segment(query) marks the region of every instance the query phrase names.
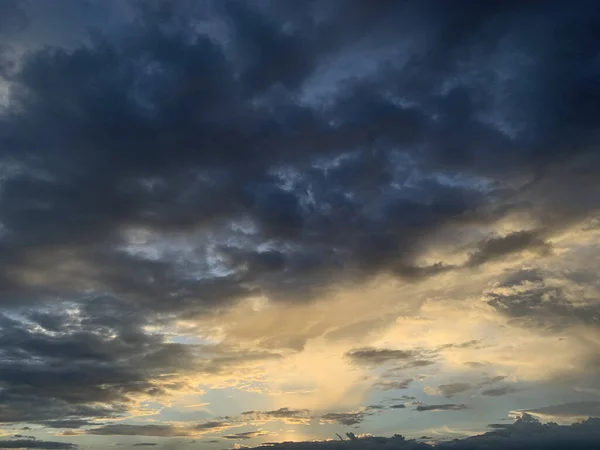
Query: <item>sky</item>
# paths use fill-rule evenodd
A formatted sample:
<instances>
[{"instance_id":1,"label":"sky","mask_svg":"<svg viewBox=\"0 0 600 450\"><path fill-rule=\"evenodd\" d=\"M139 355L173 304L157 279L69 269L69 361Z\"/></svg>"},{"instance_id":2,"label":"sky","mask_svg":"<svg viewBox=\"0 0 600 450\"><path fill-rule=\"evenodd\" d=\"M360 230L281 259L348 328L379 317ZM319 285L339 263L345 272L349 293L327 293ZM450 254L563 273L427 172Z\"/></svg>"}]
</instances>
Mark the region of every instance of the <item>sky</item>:
<instances>
[{"instance_id":1,"label":"sky","mask_svg":"<svg viewBox=\"0 0 600 450\"><path fill-rule=\"evenodd\" d=\"M599 1L353 0L0 0L0 447L62 450L151 447L158 449L238 449L272 443L279 450L356 448L437 449L591 449L600 434L600 265L600 5Z\"/></svg>"}]
</instances>

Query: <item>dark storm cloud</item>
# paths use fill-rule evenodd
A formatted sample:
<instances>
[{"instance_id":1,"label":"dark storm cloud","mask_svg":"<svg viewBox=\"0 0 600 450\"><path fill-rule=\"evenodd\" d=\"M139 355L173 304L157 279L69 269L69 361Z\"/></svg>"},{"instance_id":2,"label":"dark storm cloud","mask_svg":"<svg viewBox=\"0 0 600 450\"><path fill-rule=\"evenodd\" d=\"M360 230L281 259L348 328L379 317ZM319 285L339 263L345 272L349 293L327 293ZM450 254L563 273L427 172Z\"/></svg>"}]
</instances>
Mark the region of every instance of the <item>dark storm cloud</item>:
<instances>
[{"instance_id":1,"label":"dark storm cloud","mask_svg":"<svg viewBox=\"0 0 600 450\"><path fill-rule=\"evenodd\" d=\"M470 9L465 20L462 9L432 2L366 7L364 17L338 1L299 8L269 3L260 7L241 1L196 8L185 2L176 2L168 7L145 6L127 32L76 50L47 49L30 53L11 80L11 109L1 118L2 155L18 169L4 180L0 216L8 234L4 239L6 298L32 290L37 298L54 293L77 295L79 282L148 304L152 310L178 310L231 301L257 288L277 292L281 285L299 289L300 278L307 295L324 283L321 274L343 277L345 261L365 275L385 271L407 278L421 278L452 268L443 264L416 267L414 242L452 221L485 220L490 206L505 204L515 177L544 176L545 166L588 154L598 96L591 83L597 66L589 43L598 37L592 19L598 6L585 1L579 13L565 13L560 2L543 9L509 4ZM249 218L259 230L242 244L243 250L222 249L234 274L211 280L186 277L169 257L151 261L115 253L125 228L140 227L160 232L220 227L243 217ZM316 89L314 76L332 55L352 54L354 47L367 42L375 49L409 41L411 27L400 33L396 20L417 24L430 35L407 52L409 63L394 62L371 76L343 84L334 102L323 109L293 102L300 91ZM94 269L69 283L52 284L53 276L33 287L24 277L50 244L63 251L53 255L57 261L71 261L74 256ZM470 260L472 266L538 241L525 234L486 242ZM227 44L194 30L191 18L210 16L226 30ZM251 254L259 243L275 240L299 251L279 251L255 259ZM526 38L525 17L539 18L537 36L551 45ZM497 79L491 52L514 73L507 81ZM297 174L289 187L276 173L281 168ZM534 59L525 67L511 55L516 49ZM197 271L206 271L206 253L199 248ZM478 66L488 79L484 85L470 73ZM473 177L485 177L490 188L483 189ZM508 89L525 94L496 98ZM458 66L465 67L463 81L456 81ZM319 160L331 162L325 171L314 165ZM566 49L582 47L577 56ZM506 129L527 130L506 134Z\"/></svg>"},{"instance_id":2,"label":"dark storm cloud","mask_svg":"<svg viewBox=\"0 0 600 450\"><path fill-rule=\"evenodd\" d=\"M565 448L571 448L579 450L587 450L595 448L600 437L600 424L597 419L591 419L585 422L568 426L561 426L554 424L542 424L530 418L525 420L521 419L510 425L480 435L433 444L429 444L413 440L409 440L400 435L395 435L391 437L366 437L353 440L339 441L334 440L315 442L289 442L272 444L277 450L319 450L352 448L359 450L368 450L377 448L394 449L421 450L445 449L464 450L486 449L491 450L561 450Z\"/></svg>"},{"instance_id":3,"label":"dark storm cloud","mask_svg":"<svg viewBox=\"0 0 600 450\"><path fill-rule=\"evenodd\" d=\"M145 333L136 313L119 302L103 298L89 300L75 310L66 303L61 311L36 311L17 320L0 315L1 360L0 365L0 422L36 422L52 428L79 428L93 423L76 417L112 417L122 415L137 396L154 396L166 394L183 386L176 378L177 374L191 373L217 374L249 362L278 358L279 354L257 351L239 351L232 347L187 345L166 342L163 335ZM111 308L118 308L118 313Z\"/></svg>"},{"instance_id":4,"label":"dark storm cloud","mask_svg":"<svg viewBox=\"0 0 600 450\"><path fill-rule=\"evenodd\" d=\"M184 346L144 331L146 326L218 311L251 294L265 294L274 300L301 301L340 281L356 281L386 272L411 282L453 270L466 270L522 250L547 251L552 232L599 210L597 128L599 116L598 1L583 1L574 9L571 3L478 2L466 8L455 2L240 2L150 2L133 12L137 19L117 29L101 28L91 39L78 38L63 47L34 45L14 64L21 44L16 37L30 21L44 22L45 16L11 1L2 3L0 26L4 39L0 62L0 83L10 89L0 111L0 187L0 307L5 310L0 339L0 421L51 421L122 415L135 395L156 395L166 388L153 381L157 375L176 372L218 373L239 363L280 357L278 353ZM429 237L450 226L494 223L514 212L527 216L545 232L525 231L480 242L464 268L440 262L417 264ZM592 315L561 300L542 304L542 295L559 298L560 293L544 286L520 300L510 294L490 293L489 304L513 317L573 314L587 322ZM357 349L347 356L359 364L428 360L405 350ZM345 58L373 68L365 74L339 73L335 62ZM83 13L80 20L61 20L65 35L87 21ZM216 31L211 36L197 26L201 19L213 20ZM335 92L321 100L317 94L332 85ZM366 48L374 58L358 56ZM78 314L67 313L67 302Z\"/></svg>"}]
</instances>

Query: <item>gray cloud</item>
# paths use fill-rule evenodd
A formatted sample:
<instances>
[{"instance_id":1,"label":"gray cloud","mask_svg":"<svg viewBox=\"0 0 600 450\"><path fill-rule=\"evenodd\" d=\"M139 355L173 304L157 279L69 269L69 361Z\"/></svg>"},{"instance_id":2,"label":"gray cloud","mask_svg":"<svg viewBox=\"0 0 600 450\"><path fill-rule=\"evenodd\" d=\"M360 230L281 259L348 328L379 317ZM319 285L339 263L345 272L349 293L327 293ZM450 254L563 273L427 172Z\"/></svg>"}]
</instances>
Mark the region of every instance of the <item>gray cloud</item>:
<instances>
[{"instance_id":1,"label":"gray cloud","mask_svg":"<svg viewBox=\"0 0 600 450\"><path fill-rule=\"evenodd\" d=\"M50 428L70 428L68 429L80 428L84 426L93 425L102 425L97 423L91 422L87 420L81 419L64 419L62 420L55 420L41 421L40 423Z\"/></svg>"},{"instance_id":2,"label":"gray cloud","mask_svg":"<svg viewBox=\"0 0 600 450\"><path fill-rule=\"evenodd\" d=\"M532 409L524 410L529 414L561 418L594 417L600 417L600 402L594 401L582 401L578 402L572 402Z\"/></svg>"},{"instance_id":3,"label":"gray cloud","mask_svg":"<svg viewBox=\"0 0 600 450\"><path fill-rule=\"evenodd\" d=\"M78 446L72 443L25 439L16 439L14 440L0 440L0 447L6 449L35 449L58 450L73 450L78 448Z\"/></svg>"},{"instance_id":4,"label":"gray cloud","mask_svg":"<svg viewBox=\"0 0 600 450\"><path fill-rule=\"evenodd\" d=\"M0 5L0 80L9 90L0 110L1 220L0 310L0 422L84 420L120 416L131 407L133 396L165 394L155 375L179 373L218 374L244 363L280 358L277 349L248 351L231 348L177 344L146 331L148 326L220 312L249 295L262 294L275 301L304 301L343 281L362 282L382 273L413 282L457 269L465 273L482 264L528 249L544 254L553 233L599 210L597 132L600 107L597 85L598 2L584 1L575 11L569 3L532 4L483 2L465 7L446 2L331 3L263 2L260 7L247 2L173 2L169 8L154 2L123 15L118 2L101 2L104 7L65 6L63 18L53 25L49 10L8 0ZM557 330L571 323L597 324L598 310L590 304L575 306L566 292L527 273L506 283L531 283L526 293L489 292L488 305L512 318ZM439 260L420 266L423 250L439 232L493 224L514 213L528 219L536 228L479 242L464 268ZM366 41L374 49L401 49L367 74L346 73L333 81L319 75L342 56L363 63L355 53ZM347 355L356 364L378 365L392 362L418 368L432 359L409 350L357 349ZM224 28L225 38L199 30L197 24L211 18ZM124 425L107 425L93 430L140 431ZM316 104L327 83L334 85L333 94ZM379 388L403 388L400 380L380 383ZM87 25L94 25L100 37L86 36ZM178 433L160 426L147 432ZM298 352L305 342L300 338L291 346Z\"/></svg>"},{"instance_id":5,"label":"gray cloud","mask_svg":"<svg viewBox=\"0 0 600 450\"><path fill-rule=\"evenodd\" d=\"M240 417L258 421L267 420L279 420L290 423L304 423L311 418L309 409L292 409L284 407L277 410L267 411L247 411L242 413Z\"/></svg>"},{"instance_id":6,"label":"gray cloud","mask_svg":"<svg viewBox=\"0 0 600 450\"><path fill-rule=\"evenodd\" d=\"M143 331L144 319L119 301L103 298L90 299L83 305L77 305L77 315L50 311L37 311L19 320L0 315L0 337L2 341L0 369L0 383L4 388L0 393L0 403L7 407L0 409L0 422L37 422L52 428L77 428L94 423L76 417L114 417L124 414L136 395L161 395L179 387L177 376L186 373L218 374L247 363L279 358L279 354L266 351L243 351L225 346L203 346L168 343L162 335ZM161 375L163 383L157 384L156 375Z\"/></svg>"},{"instance_id":7,"label":"gray cloud","mask_svg":"<svg viewBox=\"0 0 600 450\"><path fill-rule=\"evenodd\" d=\"M470 383L452 383L450 384L445 384L432 388L426 388L426 392L431 395L441 395L445 397L450 398L455 395L459 393L464 392L468 390L472 387Z\"/></svg>"},{"instance_id":8,"label":"gray cloud","mask_svg":"<svg viewBox=\"0 0 600 450\"><path fill-rule=\"evenodd\" d=\"M511 386L502 386L504 387L493 388L482 391L481 394L487 396L501 396L519 392L519 389L516 388Z\"/></svg>"},{"instance_id":9,"label":"gray cloud","mask_svg":"<svg viewBox=\"0 0 600 450\"><path fill-rule=\"evenodd\" d=\"M373 384L373 387L377 388L377 389L386 391L390 390L401 389L407 389L414 380L411 378L400 380L380 380Z\"/></svg>"},{"instance_id":10,"label":"gray cloud","mask_svg":"<svg viewBox=\"0 0 600 450\"><path fill-rule=\"evenodd\" d=\"M506 379L506 376L502 376L498 375L500 376L487 377L480 381L478 384L479 387L487 386L496 383L505 379Z\"/></svg>"},{"instance_id":11,"label":"gray cloud","mask_svg":"<svg viewBox=\"0 0 600 450\"><path fill-rule=\"evenodd\" d=\"M270 434L269 432L263 431L251 431L247 432L242 432L229 435L225 435L221 437L232 440L243 440L252 439L257 437L264 436Z\"/></svg>"},{"instance_id":12,"label":"gray cloud","mask_svg":"<svg viewBox=\"0 0 600 450\"><path fill-rule=\"evenodd\" d=\"M193 436L200 433L218 432L231 426L231 423L223 421L209 421L200 424L187 426L182 426L154 424L144 425L116 424L111 424L96 428L86 430L86 434L97 435L114 435L137 436L170 437L182 437Z\"/></svg>"},{"instance_id":13,"label":"gray cloud","mask_svg":"<svg viewBox=\"0 0 600 450\"><path fill-rule=\"evenodd\" d=\"M378 348L363 348L361 349L355 349L348 352L346 356L352 361L358 364L373 365L378 365L393 361L411 360L419 354L412 350L376 349Z\"/></svg>"},{"instance_id":14,"label":"gray cloud","mask_svg":"<svg viewBox=\"0 0 600 450\"><path fill-rule=\"evenodd\" d=\"M561 450L565 448L572 448L584 450L595 448L600 437L600 427L597 419L591 419L585 422L568 426L561 426L554 424L541 424L534 420L525 419L480 435L459 439L454 439L431 444L407 439L400 435L392 437L366 437L348 441L331 441L291 442L272 444L278 450L318 450L352 448L368 450L378 448L416 450L443 449L468 450L485 448L491 450ZM430 439L424 435L421 439Z\"/></svg>"},{"instance_id":15,"label":"gray cloud","mask_svg":"<svg viewBox=\"0 0 600 450\"><path fill-rule=\"evenodd\" d=\"M321 416L321 420L331 423L337 423L343 425L349 426L358 424L362 422L365 418L366 414L365 412L357 412L341 413L331 412L333 413L328 413Z\"/></svg>"},{"instance_id":16,"label":"gray cloud","mask_svg":"<svg viewBox=\"0 0 600 450\"><path fill-rule=\"evenodd\" d=\"M171 437L191 436L191 430L186 428L176 427L169 425L138 425L116 424L114 425L107 425L100 427L87 430L86 434L97 435L113 435L136 436Z\"/></svg>"},{"instance_id":17,"label":"gray cloud","mask_svg":"<svg viewBox=\"0 0 600 450\"><path fill-rule=\"evenodd\" d=\"M597 326L600 319L600 308L595 297L568 290L570 285L575 287L589 276L586 270L573 267L569 274L537 271L517 271L510 274L486 295L488 304L501 313L522 324L534 326L554 331L564 330L570 326L578 324ZM590 287L594 284L589 282Z\"/></svg>"},{"instance_id":18,"label":"gray cloud","mask_svg":"<svg viewBox=\"0 0 600 450\"><path fill-rule=\"evenodd\" d=\"M574 187L583 175L572 168L579 158L590 156L594 116L593 96L582 103L579 95L595 62L593 54L561 52L563 42L586 44L596 37L591 19L596 7L588 4L573 19L579 26L562 28L563 40L552 40L555 29L541 24L538 33L556 44L558 51L541 53L528 38L521 17L547 17L566 22L559 7L523 10L511 4L495 10L483 8L468 14L472 31L457 38L464 27L460 14L443 5L444 18L415 2L404 7L366 8L375 22L368 27L344 18L348 8L337 3L329 9L311 3L305 11L271 4L259 9L239 1L225 7L207 5L205 10L180 1L168 12L149 6L138 12L139 20L107 39L105 46L33 51L11 78L11 100L18 112L2 119L4 153L19 169L3 182L2 221L6 230L4 279L11 298L47 298L53 294L77 295L84 284L147 304L153 312L167 307L161 299L169 297L168 311L201 310L204 304L230 302L257 288L277 295L279 285L298 290L300 279L310 294L328 280L343 279L342 260L354 268L353 276L389 272L408 279L427 277L452 268L445 264L417 267L418 242L451 222L495 220L499 211L509 211L517 178L569 180ZM367 35L380 47L405 41L416 24L429 24L430 35L406 53L411 64L388 64L389 69L344 84L331 105L321 109L293 102L300 92L317 89L313 76L330 57L351 51ZM174 259L163 254L154 259L115 251L128 243L122 233L132 227L148 229L163 237L170 231L185 232L201 226L227 232L217 250L232 275L201 280L188 277ZM49 243L69 251L54 253L55 262L68 263L74 255L94 270L69 276L68 284L51 276L35 287L10 274L32 271ZM512 64L515 76L508 80L498 79L484 46L489 45L500 58L509 50L492 45L508 36L533 60L529 69ZM538 242L526 232L486 242L470 260L473 265ZM219 41L193 31L196 18L217 17L230 33L228 55ZM249 217L258 232L242 235L227 225ZM441 95L439 87L458 74L454 58L461 60L463 79ZM210 263L200 249L187 271L207 269ZM558 199L552 206L576 216L583 209ZM483 42L477 32L491 21L500 24ZM471 74L476 67L491 79L483 87ZM181 29L170 36L157 23L167 24L176 21ZM283 188L281 173L296 173L292 187ZM496 188L482 189L473 180L486 176ZM257 251L260 242L278 242L273 252ZM491 91L529 93L496 99ZM281 23L294 23L292 34L282 33ZM399 35L393 17L409 27ZM317 161L336 161L325 172ZM411 165L396 163L399 153L411 161ZM574 113L566 120L561 113L571 105ZM449 178L463 177L462 183L448 182L438 172ZM161 71L144 72L144 65L160 67ZM57 265L43 263L50 276ZM348 149L348 157L339 159L341 148ZM410 176L411 186L397 188ZM41 152L39 142L54 151ZM547 211L531 211L545 218ZM561 69L576 65L581 71Z\"/></svg>"},{"instance_id":19,"label":"gray cloud","mask_svg":"<svg viewBox=\"0 0 600 450\"><path fill-rule=\"evenodd\" d=\"M492 260L507 256L513 253L529 250L535 251L541 255L547 255L551 250L551 246L541 238L539 232L535 231L519 231L503 237L489 239L478 244L478 248L469 258L466 265L473 266L477 266Z\"/></svg>"},{"instance_id":20,"label":"gray cloud","mask_svg":"<svg viewBox=\"0 0 600 450\"><path fill-rule=\"evenodd\" d=\"M429 405L425 405L421 404L416 406L415 410L420 412L431 411L458 411L467 409L467 406L463 404L451 404Z\"/></svg>"}]
</instances>

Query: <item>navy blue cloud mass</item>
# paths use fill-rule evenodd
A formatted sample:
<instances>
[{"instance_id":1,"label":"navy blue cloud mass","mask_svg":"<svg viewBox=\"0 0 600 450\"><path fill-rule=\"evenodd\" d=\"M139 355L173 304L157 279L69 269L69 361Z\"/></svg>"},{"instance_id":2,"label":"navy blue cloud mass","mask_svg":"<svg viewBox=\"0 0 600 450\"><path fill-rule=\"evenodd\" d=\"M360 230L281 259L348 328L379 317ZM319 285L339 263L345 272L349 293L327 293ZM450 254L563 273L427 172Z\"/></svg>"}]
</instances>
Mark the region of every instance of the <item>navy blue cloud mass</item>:
<instances>
[{"instance_id":1,"label":"navy blue cloud mass","mask_svg":"<svg viewBox=\"0 0 600 450\"><path fill-rule=\"evenodd\" d=\"M324 336L333 342L359 336L338 355L353 370L376 370L375 396L423 384L445 351L486 351L485 343L418 348L361 342L369 332L391 326L411 299L399 296L390 313L363 323L351 318L337 329L310 320L339 314L318 307L340 286L359 286L384 277L405 286L422 286L442 276L468 281L473 274L488 274L498 282L481 294L485 312L511 325L562 338L577 328L577 343L590 351L569 366L584 370L585 388L597 395L600 366L595 352L600 315L594 258L586 270L568 266L559 272L536 262L562 256L561 239L582 223L594 231L600 209L600 2L593 0L529 2L452 0L120 1L80 0L55 2L0 0L0 448L62 449L105 445L84 439L111 436L195 437L209 431L226 440L275 439L262 429L229 430L236 424L283 422L297 425L320 419L327 424L359 426L372 410L308 411L314 407L250 404L238 412L199 412L190 426L174 416L156 424L112 422L138 419L167 398L189 393L209 378L219 390L229 375L249 376L253 364L278 364L310 347L309 340ZM541 424L525 413L516 423L472 437L436 444L400 438L363 437L342 442L274 444L281 448L309 447L428 449L592 449L600 440L600 427L594 419L571 425ZM420 416L465 414L475 409L467 394L500 401L523 390L513 377L476 391L477 385L458 377L429 390L443 394L412 406L395 400L395 412ZM232 331L223 324L244 300L264 297L272 309L303 320L296 308L314 308L308 325L270 335L281 319L261 321L265 335L257 337L241 326L233 337L214 338ZM490 355L459 362L485 376L509 376L485 371ZM42 432L36 439L8 438L23 425ZM426 301L447 300L458 291L431 294ZM184 325L195 337L174 337ZM556 378L579 389L566 372ZM164 443L127 441L130 446L152 446ZM522 257L517 268L495 268ZM551 401L531 410L543 415ZM155 426L153 435L137 432Z\"/></svg>"}]
</instances>

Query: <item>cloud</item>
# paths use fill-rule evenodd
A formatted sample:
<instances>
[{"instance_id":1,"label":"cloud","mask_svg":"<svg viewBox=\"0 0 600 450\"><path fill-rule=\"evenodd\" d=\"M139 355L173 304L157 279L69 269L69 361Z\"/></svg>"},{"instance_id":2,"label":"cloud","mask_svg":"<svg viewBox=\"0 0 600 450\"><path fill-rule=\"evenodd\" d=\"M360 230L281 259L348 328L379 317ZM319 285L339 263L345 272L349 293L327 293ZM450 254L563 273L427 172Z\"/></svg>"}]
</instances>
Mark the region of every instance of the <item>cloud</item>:
<instances>
[{"instance_id":1,"label":"cloud","mask_svg":"<svg viewBox=\"0 0 600 450\"><path fill-rule=\"evenodd\" d=\"M72 429L76 428L80 428L84 426L95 425L99 424L82 419L66 419L62 420L51 420L39 422L42 424L50 428L68 428Z\"/></svg>"},{"instance_id":2,"label":"cloud","mask_svg":"<svg viewBox=\"0 0 600 450\"><path fill-rule=\"evenodd\" d=\"M480 309L467 311L454 326L460 327L474 314L488 314L503 325L546 333L579 330L575 340L585 348L570 367L598 370L586 358L596 353L593 332L599 322L592 245L572 244L571 254L562 247L570 232L599 211L597 132L598 115L597 2L586 1L575 10L557 1L543 7L515 2L464 8L433 1L351 5L336 1L324 6L317 2L163 2L118 6L121 2L64 6L59 17L33 2L5 1L0 8L0 314L0 423L31 422L54 428L94 426L89 433L189 436L206 430L168 425L101 425L94 420L122 418L142 412L142 405L201 391L201 383L234 384L241 376L252 380L260 366L305 352L310 339L326 335L333 343L395 325L396 315L442 302L445 295L480 299L479 276L491 278ZM451 345L440 340L429 349L402 347L376 339L338 349L360 371L392 363L398 371L373 385L381 390L403 389L418 376L399 371L479 361L477 338L470 336ZM383 279L395 282L394 302L362 301L360 306L328 302L331 294ZM288 410L254 412L260 420L303 421L300 401ZM576 253L591 269L529 267ZM260 297L267 300L247 313L243 302ZM497 362L491 349L480 361ZM533 361L522 369L540 374ZM245 327L230 319L238 312ZM335 398L348 398L345 385Z\"/></svg>"},{"instance_id":3,"label":"cloud","mask_svg":"<svg viewBox=\"0 0 600 450\"><path fill-rule=\"evenodd\" d=\"M399 380L380 380L372 385L377 389L385 391L399 389L407 389L414 380L410 378L409 379Z\"/></svg>"},{"instance_id":4,"label":"cloud","mask_svg":"<svg viewBox=\"0 0 600 450\"><path fill-rule=\"evenodd\" d=\"M484 379L477 384L481 387L493 384L503 380L507 377L506 376L498 375L499 376L489 377Z\"/></svg>"},{"instance_id":5,"label":"cloud","mask_svg":"<svg viewBox=\"0 0 600 450\"><path fill-rule=\"evenodd\" d=\"M143 442L141 443L137 443L133 444L134 448L136 446L140 447L151 446L155 446L159 444L155 443L147 442Z\"/></svg>"},{"instance_id":6,"label":"cloud","mask_svg":"<svg viewBox=\"0 0 600 450\"><path fill-rule=\"evenodd\" d=\"M73 450L79 448L75 444L63 442L44 441L42 440L17 439L13 440L0 440L0 447L6 449L34 449L57 450Z\"/></svg>"},{"instance_id":7,"label":"cloud","mask_svg":"<svg viewBox=\"0 0 600 450\"><path fill-rule=\"evenodd\" d=\"M350 448L363 449L386 448L398 448L410 450L446 449L464 450L484 448L491 450L505 450L530 449L559 450L565 448L572 448L583 449L594 448L595 444L600 436L597 420L591 419L585 422L567 426L561 426L554 424L541 424L534 420L519 420L513 424L479 435L430 444L411 439L407 439L400 435L395 435L391 437L379 437L367 436L352 440L341 441L337 440L275 443L271 445L281 450L312 449L335 449ZM422 436L422 440L430 440L428 436Z\"/></svg>"},{"instance_id":8,"label":"cloud","mask_svg":"<svg viewBox=\"0 0 600 450\"><path fill-rule=\"evenodd\" d=\"M49 311L34 311L18 318L0 317L0 336L3 342L2 349L6 357L1 364L0 382L5 386L0 395L0 402L11 407L0 410L0 420L7 422L38 422L52 428L79 428L93 423L76 417L116 417L124 414L142 398L167 396L182 389L191 389L183 377L202 373L214 376L236 367L280 358L279 354L267 351L243 350L221 345L188 345L167 342L165 335L145 331L143 318L117 299L91 298L72 313ZM61 416L71 417L67 419L54 419Z\"/></svg>"},{"instance_id":9,"label":"cloud","mask_svg":"<svg viewBox=\"0 0 600 450\"><path fill-rule=\"evenodd\" d=\"M511 386L502 386L504 387L493 388L482 391L481 394L487 396L501 396L519 392L519 389L516 388Z\"/></svg>"},{"instance_id":10,"label":"cloud","mask_svg":"<svg viewBox=\"0 0 600 450\"><path fill-rule=\"evenodd\" d=\"M528 414L539 417L545 420L565 420L573 422L579 420L584 420L591 417L600 417L600 402L594 401L582 401L578 402L572 402L531 409L522 410Z\"/></svg>"},{"instance_id":11,"label":"cloud","mask_svg":"<svg viewBox=\"0 0 600 450\"><path fill-rule=\"evenodd\" d=\"M360 364L372 364L376 365L383 364L390 361L406 360L410 360L416 356L415 352L411 350L398 350L386 349L364 348L362 349L357 349L349 351L346 355L354 362Z\"/></svg>"},{"instance_id":12,"label":"cloud","mask_svg":"<svg viewBox=\"0 0 600 450\"><path fill-rule=\"evenodd\" d=\"M223 421L209 421L200 424L185 426L155 424L143 425L117 424L111 424L86 430L86 434L97 435L113 435L136 436L171 437L186 437L218 432L233 426L231 423Z\"/></svg>"},{"instance_id":13,"label":"cloud","mask_svg":"<svg viewBox=\"0 0 600 450\"><path fill-rule=\"evenodd\" d=\"M226 435L222 436L223 438L233 440L245 440L254 438L271 434L272 433L270 433L266 431L257 430L259 431L254 431L235 433L236 434Z\"/></svg>"},{"instance_id":14,"label":"cloud","mask_svg":"<svg viewBox=\"0 0 600 450\"><path fill-rule=\"evenodd\" d=\"M429 405L425 405L421 404L416 406L415 411L421 412L430 411L458 411L468 409L466 405L462 404L451 404Z\"/></svg>"},{"instance_id":15,"label":"cloud","mask_svg":"<svg viewBox=\"0 0 600 450\"><path fill-rule=\"evenodd\" d=\"M545 329L558 331L576 325L596 325L600 306L592 299L577 290L578 279L585 279L588 275L586 270L573 265L570 274L558 273L540 270L533 272L527 270L510 273L499 283L487 292L487 303L499 312L521 323Z\"/></svg>"},{"instance_id":16,"label":"cloud","mask_svg":"<svg viewBox=\"0 0 600 450\"><path fill-rule=\"evenodd\" d=\"M268 411L247 411L242 413L241 416L243 419L247 419L255 421L263 421L278 420L290 424L307 424L311 418L309 409L292 409L284 407L276 410Z\"/></svg>"},{"instance_id":17,"label":"cloud","mask_svg":"<svg viewBox=\"0 0 600 450\"><path fill-rule=\"evenodd\" d=\"M436 395L445 397L450 398L456 394L467 391L472 387L470 383L453 383L449 384L440 385L436 387L427 386L424 388L425 392L429 395Z\"/></svg>"},{"instance_id":18,"label":"cloud","mask_svg":"<svg viewBox=\"0 0 600 450\"><path fill-rule=\"evenodd\" d=\"M550 253L551 246L539 237L540 232L530 231L519 231L503 237L490 239L479 243L477 251L472 254L467 261L467 265L473 266L480 265L492 260L510 255L510 254L527 250L531 250L543 255Z\"/></svg>"},{"instance_id":19,"label":"cloud","mask_svg":"<svg viewBox=\"0 0 600 450\"><path fill-rule=\"evenodd\" d=\"M87 430L86 433L93 435L113 435L136 436L171 437L192 436L194 432L189 428L177 427L169 425L138 425L116 424L114 425L107 425L100 427Z\"/></svg>"},{"instance_id":20,"label":"cloud","mask_svg":"<svg viewBox=\"0 0 600 450\"><path fill-rule=\"evenodd\" d=\"M361 423L364 419L366 414L363 410L358 412L338 413L334 412L325 414L321 416L321 420L327 423L337 423L343 425L349 426L354 425Z\"/></svg>"}]
</instances>

